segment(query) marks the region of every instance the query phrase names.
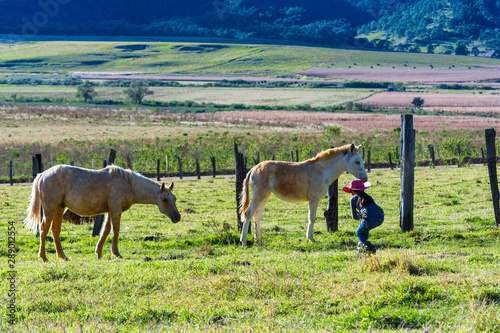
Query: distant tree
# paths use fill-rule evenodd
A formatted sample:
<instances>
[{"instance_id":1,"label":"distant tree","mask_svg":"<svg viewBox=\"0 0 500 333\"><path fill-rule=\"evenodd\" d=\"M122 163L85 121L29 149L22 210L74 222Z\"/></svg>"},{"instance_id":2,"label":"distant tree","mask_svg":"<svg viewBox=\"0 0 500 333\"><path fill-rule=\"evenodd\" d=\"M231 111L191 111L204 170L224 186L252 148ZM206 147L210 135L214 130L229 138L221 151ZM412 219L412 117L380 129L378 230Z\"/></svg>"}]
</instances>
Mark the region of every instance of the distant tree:
<instances>
[{"instance_id":1,"label":"distant tree","mask_svg":"<svg viewBox=\"0 0 500 333\"><path fill-rule=\"evenodd\" d=\"M456 48L455 50L455 54L458 55L468 55L469 53L469 51L466 45L461 43L459 43Z\"/></svg>"},{"instance_id":2,"label":"distant tree","mask_svg":"<svg viewBox=\"0 0 500 333\"><path fill-rule=\"evenodd\" d=\"M427 47L427 53L433 54L435 50L435 49L434 45L430 44L428 44Z\"/></svg>"},{"instance_id":3,"label":"distant tree","mask_svg":"<svg viewBox=\"0 0 500 333\"><path fill-rule=\"evenodd\" d=\"M500 58L500 49L498 49L494 51L491 57L494 58Z\"/></svg>"},{"instance_id":4,"label":"distant tree","mask_svg":"<svg viewBox=\"0 0 500 333\"><path fill-rule=\"evenodd\" d=\"M420 46L419 48L416 44L415 46L411 47L409 51L409 52L416 53L420 53L421 51Z\"/></svg>"},{"instance_id":5,"label":"distant tree","mask_svg":"<svg viewBox=\"0 0 500 333\"><path fill-rule=\"evenodd\" d=\"M84 102L87 102L93 100L93 98L97 96L97 94L92 84L92 83L87 81L77 87L77 91L75 97L75 98L79 98L84 100Z\"/></svg>"},{"instance_id":6,"label":"distant tree","mask_svg":"<svg viewBox=\"0 0 500 333\"><path fill-rule=\"evenodd\" d=\"M154 92L147 87L144 83L143 81L135 81L131 83L129 88L125 89L124 92L134 103L138 104L142 104L143 100L145 96L154 94Z\"/></svg>"},{"instance_id":7,"label":"distant tree","mask_svg":"<svg viewBox=\"0 0 500 333\"><path fill-rule=\"evenodd\" d=\"M417 108L421 108L424 104L424 99L420 97L416 97L412 100L411 104L415 106Z\"/></svg>"},{"instance_id":8,"label":"distant tree","mask_svg":"<svg viewBox=\"0 0 500 333\"><path fill-rule=\"evenodd\" d=\"M441 49L444 54L452 54L454 51L454 49L452 45L447 44L443 44L442 46L441 44L440 51Z\"/></svg>"}]
</instances>

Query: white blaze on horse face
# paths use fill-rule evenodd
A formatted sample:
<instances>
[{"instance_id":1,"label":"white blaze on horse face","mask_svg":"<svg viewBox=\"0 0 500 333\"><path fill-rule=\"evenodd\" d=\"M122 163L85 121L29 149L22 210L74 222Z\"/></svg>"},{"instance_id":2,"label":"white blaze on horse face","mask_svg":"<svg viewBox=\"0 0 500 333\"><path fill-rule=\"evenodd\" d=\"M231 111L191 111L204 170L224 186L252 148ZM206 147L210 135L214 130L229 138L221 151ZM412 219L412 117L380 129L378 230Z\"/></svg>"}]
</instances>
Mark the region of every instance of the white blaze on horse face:
<instances>
[{"instance_id":1,"label":"white blaze on horse face","mask_svg":"<svg viewBox=\"0 0 500 333\"><path fill-rule=\"evenodd\" d=\"M350 153L350 156L348 161L346 164L346 169L348 173L349 173L358 179L360 179L364 182L368 181L368 177L361 157L358 153L357 151Z\"/></svg>"}]
</instances>

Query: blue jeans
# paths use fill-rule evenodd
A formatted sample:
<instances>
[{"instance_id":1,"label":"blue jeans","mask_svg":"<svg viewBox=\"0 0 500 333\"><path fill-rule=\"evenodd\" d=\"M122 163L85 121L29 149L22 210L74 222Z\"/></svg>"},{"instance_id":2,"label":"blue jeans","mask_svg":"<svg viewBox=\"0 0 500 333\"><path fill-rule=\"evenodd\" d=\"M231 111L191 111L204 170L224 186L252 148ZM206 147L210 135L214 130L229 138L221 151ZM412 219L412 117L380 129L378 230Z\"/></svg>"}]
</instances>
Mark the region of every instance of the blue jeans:
<instances>
[{"instance_id":1,"label":"blue jeans","mask_svg":"<svg viewBox=\"0 0 500 333\"><path fill-rule=\"evenodd\" d=\"M367 219L363 219L360 224L356 232L356 236L363 245L368 239L369 237L369 231L379 226L383 223L384 219L384 215L382 214L378 214L380 215L370 217Z\"/></svg>"}]
</instances>

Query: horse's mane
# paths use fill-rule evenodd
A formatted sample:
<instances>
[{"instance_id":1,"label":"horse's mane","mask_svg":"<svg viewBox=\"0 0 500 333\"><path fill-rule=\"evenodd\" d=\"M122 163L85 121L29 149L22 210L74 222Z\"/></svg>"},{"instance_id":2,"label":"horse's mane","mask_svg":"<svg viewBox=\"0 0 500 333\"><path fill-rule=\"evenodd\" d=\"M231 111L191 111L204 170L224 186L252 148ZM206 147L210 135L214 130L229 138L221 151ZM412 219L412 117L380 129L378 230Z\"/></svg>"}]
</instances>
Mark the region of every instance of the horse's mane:
<instances>
[{"instance_id":1,"label":"horse's mane","mask_svg":"<svg viewBox=\"0 0 500 333\"><path fill-rule=\"evenodd\" d=\"M158 183L140 174L129 169L124 169L120 167L114 165L110 165L105 168L108 169L113 173L119 175L125 179L134 189L139 181L143 181L151 183L156 185L160 185Z\"/></svg>"},{"instance_id":2,"label":"horse's mane","mask_svg":"<svg viewBox=\"0 0 500 333\"><path fill-rule=\"evenodd\" d=\"M341 154L345 154L350 151L351 145L352 144L348 144L343 146L326 150L319 153L314 157L304 162L314 163L312 162L317 162L323 159L327 159Z\"/></svg>"}]
</instances>

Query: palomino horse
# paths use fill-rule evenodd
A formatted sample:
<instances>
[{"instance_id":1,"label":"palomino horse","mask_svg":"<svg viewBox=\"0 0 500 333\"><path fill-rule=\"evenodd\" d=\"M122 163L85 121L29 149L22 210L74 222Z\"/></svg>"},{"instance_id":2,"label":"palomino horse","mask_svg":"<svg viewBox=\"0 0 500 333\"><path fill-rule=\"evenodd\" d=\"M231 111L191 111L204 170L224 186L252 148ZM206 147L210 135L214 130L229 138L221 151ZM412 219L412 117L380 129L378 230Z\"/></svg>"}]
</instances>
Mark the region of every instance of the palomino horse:
<instances>
[{"instance_id":1,"label":"palomino horse","mask_svg":"<svg viewBox=\"0 0 500 333\"><path fill-rule=\"evenodd\" d=\"M98 258L102 258L102 247L113 226L112 253L117 257L122 258L118 249L118 242L121 214L135 204L154 204L158 206L161 213L169 217L173 223L177 223L181 218L176 206L176 198L172 192L173 183L168 187L163 184L159 184L137 173L114 166L109 166L97 171L65 165L57 165L38 175L34 181L31 196L31 201L27 210L28 215L24 222L25 226L35 233L39 224L41 228L39 256L44 262L48 261L45 252L45 238L51 228L58 258L68 260L62 249L60 238L61 224L65 207L81 216L90 216L108 213L95 252ZM41 208L43 208L43 222L41 222Z\"/></svg>"},{"instance_id":2,"label":"palomino horse","mask_svg":"<svg viewBox=\"0 0 500 333\"><path fill-rule=\"evenodd\" d=\"M249 171L244 181L240 199L239 212L244 223L240 240L245 247L249 225L253 215L255 219L255 238L257 242L261 242L260 220L266 203L272 193L282 200L294 203L309 201L309 207L307 237L309 241L314 242L313 231L317 208L319 201L326 193L330 185L345 171L362 180L367 182L367 176L362 159L358 153L359 147L351 144L321 152L314 158L298 163L271 161L265 161L258 164ZM249 196L249 181L253 189L253 195L251 203Z\"/></svg>"}]
</instances>

